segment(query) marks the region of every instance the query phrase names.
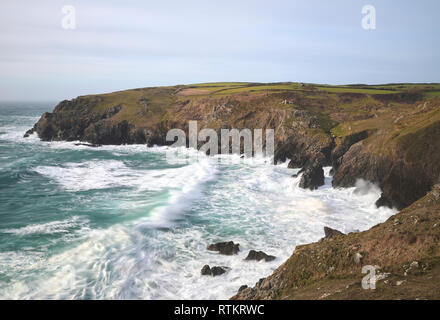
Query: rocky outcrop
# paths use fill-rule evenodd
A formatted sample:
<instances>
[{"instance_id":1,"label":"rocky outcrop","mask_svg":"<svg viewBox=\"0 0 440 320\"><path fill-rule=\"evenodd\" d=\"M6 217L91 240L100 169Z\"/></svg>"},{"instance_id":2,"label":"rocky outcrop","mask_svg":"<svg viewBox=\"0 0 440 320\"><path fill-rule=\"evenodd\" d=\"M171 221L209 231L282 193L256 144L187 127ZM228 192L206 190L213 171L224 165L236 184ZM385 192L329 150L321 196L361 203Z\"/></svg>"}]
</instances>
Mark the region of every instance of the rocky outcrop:
<instances>
[{"instance_id":1,"label":"rocky outcrop","mask_svg":"<svg viewBox=\"0 0 440 320\"><path fill-rule=\"evenodd\" d=\"M250 250L247 257L246 256L245 260L254 260L258 261L263 260L267 262L268 262L272 261L276 259L276 257L271 255L267 255L265 252L261 251Z\"/></svg>"},{"instance_id":2,"label":"rocky outcrop","mask_svg":"<svg viewBox=\"0 0 440 320\"><path fill-rule=\"evenodd\" d=\"M216 251L221 254L226 255L234 255L238 253L239 251L239 244L235 244L232 240L228 242L221 242L213 244L211 244L207 246L207 250L212 251Z\"/></svg>"},{"instance_id":3,"label":"rocky outcrop","mask_svg":"<svg viewBox=\"0 0 440 320\"><path fill-rule=\"evenodd\" d=\"M336 137L335 142L335 146L331 152L331 160L333 169L336 170L340 165L342 160L342 156L349 150L351 146L358 142L366 139L372 133L367 130L362 130L362 131L350 134L343 137Z\"/></svg>"},{"instance_id":4,"label":"rocky outcrop","mask_svg":"<svg viewBox=\"0 0 440 320\"><path fill-rule=\"evenodd\" d=\"M166 136L161 127L157 125L152 128L138 128L126 120L116 120L117 116L124 108L122 104L107 107L101 112L95 111L94 108L101 101L98 99L89 99L81 97L69 101L65 100L58 104L52 113L46 112L42 116L32 129L28 130L25 134L25 138L36 132L42 141L74 141L78 140L87 142L94 145L109 144L115 145L139 143L144 144L166 144L165 137Z\"/></svg>"},{"instance_id":5,"label":"rocky outcrop","mask_svg":"<svg viewBox=\"0 0 440 320\"><path fill-rule=\"evenodd\" d=\"M211 275L211 269L209 265L204 265L201 270L201 275Z\"/></svg>"},{"instance_id":6,"label":"rocky outcrop","mask_svg":"<svg viewBox=\"0 0 440 320\"><path fill-rule=\"evenodd\" d=\"M344 235L343 233L335 229L330 228L325 226L324 229L325 237L326 239L333 238L337 236Z\"/></svg>"},{"instance_id":7,"label":"rocky outcrop","mask_svg":"<svg viewBox=\"0 0 440 320\"><path fill-rule=\"evenodd\" d=\"M231 269L227 267L216 266L212 267L208 266L210 265L206 265L202 268L201 273L203 275L217 276L225 273Z\"/></svg>"},{"instance_id":8,"label":"rocky outcrop","mask_svg":"<svg viewBox=\"0 0 440 320\"><path fill-rule=\"evenodd\" d=\"M368 141L363 140L352 145L346 153L336 160L336 168L332 183L336 187L350 187L355 185L357 179L363 179L377 184L384 191L377 203L378 206L385 206L403 209L418 199L424 196L440 178L440 154L435 150L440 150L440 140L436 137L440 136L440 120L416 129L413 133L400 136L390 141L387 150L382 150L383 145L377 146L374 140ZM375 134L371 138L380 139Z\"/></svg>"},{"instance_id":9,"label":"rocky outcrop","mask_svg":"<svg viewBox=\"0 0 440 320\"><path fill-rule=\"evenodd\" d=\"M239 287L238 292L240 292L249 287L247 285L243 285Z\"/></svg>"},{"instance_id":10,"label":"rocky outcrop","mask_svg":"<svg viewBox=\"0 0 440 320\"><path fill-rule=\"evenodd\" d=\"M437 281L440 277L440 185L436 185L427 195L384 222L366 231L344 235L340 234L311 244L297 246L291 257L269 276L258 281L255 286L242 289L231 299L426 299L440 299ZM366 290L362 288L361 281L365 275L361 268L367 264L376 270L376 290ZM406 287L398 288L404 282Z\"/></svg>"},{"instance_id":11,"label":"rocky outcrop","mask_svg":"<svg viewBox=\"0 0 440 320\"><path fill-rule=\"evenodd\" d=\"M306 189L314 190L318 188L320 186L324 185L324 172L322 166L316 163L314 163L302 169L300 172L302 175L299 183L299 187Z\"/></svg>"}]
</instances>

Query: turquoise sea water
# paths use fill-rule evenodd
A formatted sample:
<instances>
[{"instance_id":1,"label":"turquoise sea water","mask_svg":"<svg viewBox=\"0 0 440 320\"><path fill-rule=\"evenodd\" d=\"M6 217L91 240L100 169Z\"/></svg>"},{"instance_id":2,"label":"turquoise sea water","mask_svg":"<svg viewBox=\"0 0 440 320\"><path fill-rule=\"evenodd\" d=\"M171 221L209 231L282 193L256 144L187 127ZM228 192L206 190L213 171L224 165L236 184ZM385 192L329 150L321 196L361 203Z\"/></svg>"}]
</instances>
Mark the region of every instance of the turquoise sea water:
<instances>
[{"instance_id":1,"label":"turquoise sea water","mask_svg":"<svg viewBox=\"0 0 440 320\"><path fill-rule=\"evenodd\" d=\"M377 188L360 181L356 188L338 190L331 188L331 178L326 167L326 185L313 192L297 188L298 180L290 177L295 171L282 164L274 166L264 159L245 160L233 156L212 158L188 149L170 160L165 147L148 148L143 145L90 147L76 146L74 142L42 142L35 136L26 139L22 136L38 119L43 112L52 110L55 104L39 103L0 103L0 299L206 299L230 298L242 284L252 285L259 279L268 275L290 256L296 245L315 241L322 237L325 225L347 232L367 229L391 216L395 211L373 206L381 192ZM241 252L238 256L223 256L206 251L206 245L213 242L230 240L240 243ZM250 249L262 250L277 257L272 263L243 261ZM227 274L214 278L199 275L204 264L228 266L232 268Z\"/></svg>"}]
</instances>

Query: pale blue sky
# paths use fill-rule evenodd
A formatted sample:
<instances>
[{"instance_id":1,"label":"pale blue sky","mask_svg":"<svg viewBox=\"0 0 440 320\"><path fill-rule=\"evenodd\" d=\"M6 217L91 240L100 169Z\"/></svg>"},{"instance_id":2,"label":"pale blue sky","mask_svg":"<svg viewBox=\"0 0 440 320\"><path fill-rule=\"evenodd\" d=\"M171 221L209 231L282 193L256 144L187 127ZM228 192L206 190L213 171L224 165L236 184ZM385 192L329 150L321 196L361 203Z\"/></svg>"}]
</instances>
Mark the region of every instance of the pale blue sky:
<instances>
[{"instance_id":1,"label":"pale blue sky","mask_svg":"<svg viewBox=\"0 0 440 320\"><path fill-rule=\"evenodd\" d=\"M130 1L50 0L2 2L0 8L0 100L54 100L69 99L83 94L100 93L139 87L221 81L247 81L266 82L293 81L338 84L357 83L421 82L440 82L440 18L440 2L436 0L402 1L396 0L299 0L282 1L276 0L194 1L190 0ZM368 4L375 5L377 16L377 30L365 30L361 27L362 7ZM61 26L63 4L76 7L77 29L65 31Z\"/></svg>"}]
</instances>

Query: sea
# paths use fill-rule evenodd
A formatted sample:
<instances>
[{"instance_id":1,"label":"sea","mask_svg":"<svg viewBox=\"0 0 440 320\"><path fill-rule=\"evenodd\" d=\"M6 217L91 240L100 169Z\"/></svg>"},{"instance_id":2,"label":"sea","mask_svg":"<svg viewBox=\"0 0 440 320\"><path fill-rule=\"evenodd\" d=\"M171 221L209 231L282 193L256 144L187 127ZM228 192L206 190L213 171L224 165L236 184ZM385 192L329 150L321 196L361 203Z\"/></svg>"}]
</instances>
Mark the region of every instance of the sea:
<instances>
[{"instance_id":1,"label":"sea","mask_svg":"<svg viewBox=\"0 0 440 320\"><path fill-rule=\"evenodd\" d=\"M138 145L103 146L94 148L73 142L42 142L36 135L22 138L44 112L53 110L55 103L1 102L0 107L0 299L229 299L243 285L253 286L260 279L268 276L292 254L296 246L317 241L324 236L323 226L327 226L346 233L366 230L395 214L397 210L375 207L381 192L378 186L359 180L353 188L332 188L329 168L325 168L325 185L314 191L298 188L300 177L291 177L300 169L288 169L287 162L275 165L267 158L243 158L233 155L207 156L193 149L184 149L170 156L169 147ZM208 244L231 240L241 245L239 255L227 256L206 250ZM277 257L273 262L245 261L249 250L260 250ZM214 277L201 275L201 268L206 265L230 267L227 273Z\"/></svg>"}]
</instances>

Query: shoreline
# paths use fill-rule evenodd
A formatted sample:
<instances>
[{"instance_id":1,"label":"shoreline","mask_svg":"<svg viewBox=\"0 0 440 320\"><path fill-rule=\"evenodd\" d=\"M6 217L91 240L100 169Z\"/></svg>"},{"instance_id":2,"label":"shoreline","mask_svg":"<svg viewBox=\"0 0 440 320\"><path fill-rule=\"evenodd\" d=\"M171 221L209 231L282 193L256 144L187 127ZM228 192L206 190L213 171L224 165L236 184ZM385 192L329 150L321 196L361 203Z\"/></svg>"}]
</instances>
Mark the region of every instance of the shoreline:
<instances>
[{"instance_id":1,"label":"shoreline","mask_svg":"<svg viewBox=\"0 0 440 320\"><path fill-rule=\"evenodd\" d=\"M165 137L168 130L178 128L188 133L188 120L198 120L201 128L212 128L219 133L221 128L274 129L275 145L274 163L290 160L287 168L302 168L300 186L312 190L318 188L324 183L323 167L332 166L332 186L336 188L353 187L360 178L378 186L383 191L376 203L377 207L394 207L403 212L415 210L413 206L423 200L440 180L440 142L437 137L440 132L440 98L428 95L433 86L419 85L417 91L408 85L388 85L395 93L378 92L374 86L365 86L358 92L356 87L340 88L334 92L325 87L285 85L281 91L277 86L269 84L260 92L253 85L241 84L239 93L233 93L236 85L221 84L221 88L199 85L203 90L203 94L189 86L146 88L117 92L110 94L84 96L68 101L62 101L52 113L45 113L25 137L35 132L45 141L64 140L70 141L77 140L95 145L145 144L150 145L166 145ZM285 280L290 277L280 270L292 263L297 263L295 256L301 255L305 247L326 246L327 240L302 246L269 277L254 288L241 291L238 296L259 297L259 289L271 293L262 297L283 298L280 292L269 289L281 285L276 281L271 283L278 275ZM353 255L374 256L372 252L362 253L349 251L350 261L341 258L344 262L342 267L330 266L331 272L352 274L361 266L353 265ZM332 277L327 270L314 269L307 265L310 276L292 281L307 281ZM340 236L341 239L361 239L388 225L387 221L357 235ZM400 242L401 248L394 248L392 243L388 244L388 249L399 250L420 244L411 237L410 243ZM429 232L418 236L429 244L435 237L427 239ZM417 233L417 226L412 226L403 233ZM438 209L434 204L433 210L438 213ZM402 262L397 259L394 264Z\"/></svg>"}]
</instances>

